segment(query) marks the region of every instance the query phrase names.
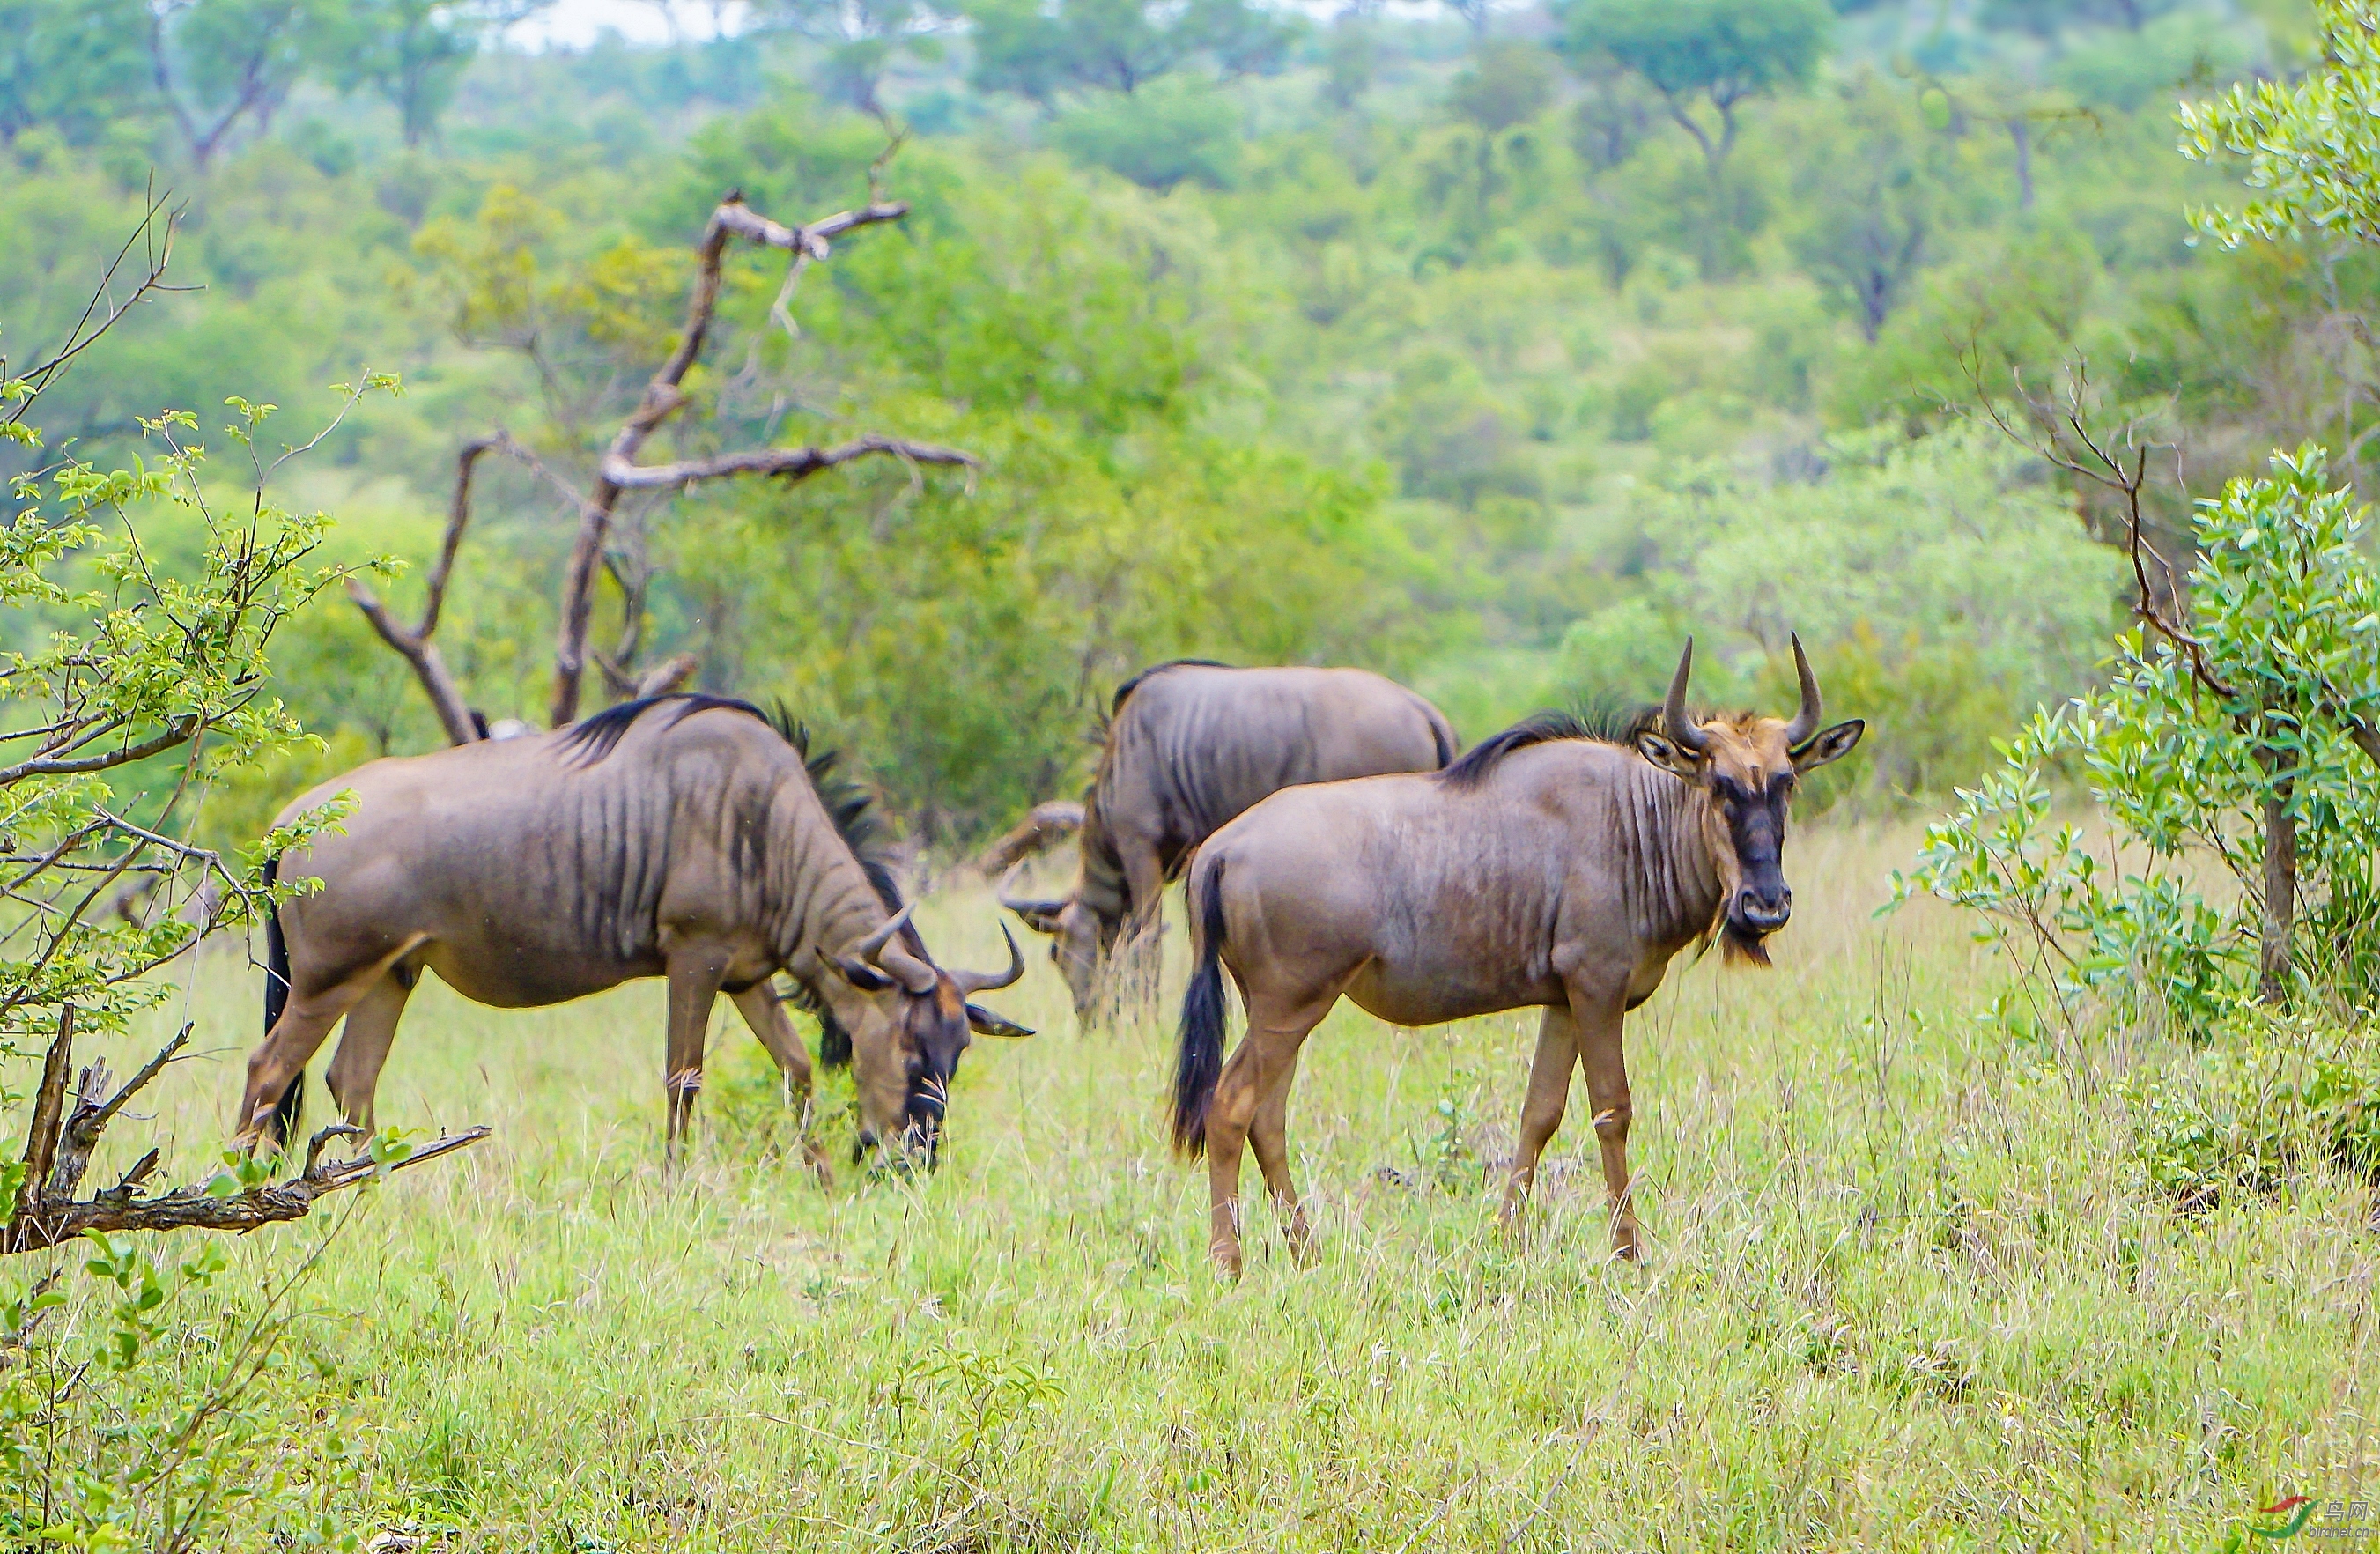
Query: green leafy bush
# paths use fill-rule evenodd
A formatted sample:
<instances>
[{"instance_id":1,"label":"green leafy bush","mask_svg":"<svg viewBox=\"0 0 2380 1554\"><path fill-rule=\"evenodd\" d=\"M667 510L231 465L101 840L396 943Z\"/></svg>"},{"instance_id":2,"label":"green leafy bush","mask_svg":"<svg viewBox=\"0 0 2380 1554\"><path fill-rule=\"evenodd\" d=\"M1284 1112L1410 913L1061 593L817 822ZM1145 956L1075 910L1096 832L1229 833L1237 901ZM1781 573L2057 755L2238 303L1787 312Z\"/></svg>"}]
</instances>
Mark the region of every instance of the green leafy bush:
<instances>
[{"instance_id":1,"label":"green leafy bush","mask_svg":"<svg viewBox=\"0 0 2380 1554\"><path fill-rule=\"evenodd\" d=\"M1960 795L1957 810L1929 830L1918 867L1896 889L1931 893L1980 914L1985 934L2016 954L2038 997L2071 1028L2093 1001L2197 1035L2252 992L2284 993L2259 953L2277 932L2276 965L2344 1005L2368 1004L2380 970L2380 904L2374 894L2373 855L2380 841L2380 768L2363 747L2380 714L2380 577L2363 553L2370 516L2347 489L2330 489L2321 449L2275 455L2270 479L2233 481L2221 499L2201 504L2194 527L2202 560L2190 576L2180 641L2133 631L2119 637L2106 687L2039 714L2003 750L2001 768ZM2049 773L2067 760L2076 761L2114 833L2105 840L2054 818ZM2294 859L2286 901L2267 902L2267 846L2275 834Z\"/></svg>"},{"instance_id":2,"label":"green leafy bush","mask_svg":"<svg viewBox=\"0 0 2380 1554\"><path fill-rule=\"evenodd\" d=\"M2222 1045L2204 1052L2180 1071L2134 1077L2117 1086L2131 1129L2134 1157L2147 1184L2186 1210L2204 1210L2241 1193L2263 1196L2280 1191L2319 1159L2366 1182L2380 1183L2380 1059L2364 1041L2350 1041L2326 1057L2315 1050L2330 1038L2312 1021L2249 1020Z\"/></svg>"}]
</instances>

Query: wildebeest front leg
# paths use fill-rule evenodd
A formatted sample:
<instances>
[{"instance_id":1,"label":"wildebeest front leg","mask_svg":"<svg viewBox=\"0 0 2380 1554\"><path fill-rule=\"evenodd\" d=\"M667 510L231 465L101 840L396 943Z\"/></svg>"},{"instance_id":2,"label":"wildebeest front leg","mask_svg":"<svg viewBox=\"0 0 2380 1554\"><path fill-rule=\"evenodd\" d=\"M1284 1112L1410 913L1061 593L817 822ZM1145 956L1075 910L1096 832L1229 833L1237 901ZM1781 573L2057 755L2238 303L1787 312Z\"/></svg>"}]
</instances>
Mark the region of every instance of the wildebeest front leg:
<instances>
[{"instance_id":1,"label":"wildebeest front leg","mask_svg":"<svg viewBox=\"0 0 2380 1554\"><path fill-rule=\"evenodd\" d=\"M1640 1232L1633 1208L1626 1142L1633 1112L1622 1043L1624 1007L1620 998L1584 998L1573 989L1572 1014L1577 1027L1580 1060L1584 1071L1612 1212L1612 1239L1614 1253L1625 1260L1637 1260L1641 1252Z\"/></svg>"},{"instance_id":2,"label":"wildebeest front leg","mask_svg":"<svg viewBox=\"0 0 2380 1554\"><path fill-rule=\"evenodd\" d=\"M1578 1062L1577 1026L1568 1007L1549 1006L1543 1011L1540 1032L1521 1117L1518 1146L1507 1180L1499 1218L1506 1231L1518 1233L1524 1227L1525 1206L1542 1152L1563 1121L1572 1077Z\"/></svg>"},{"instance_id":3,"label":"wildebeest front leg","mask_svg":"<svg viewBox=\"0 0 2380 1554\"><path fill-rule=\"evenodd\" d=\"M781 1067L788 1100L796 1110L798 1135L806 1160L822 1184L832 1184L832 1171L825 1156L810 1137L813 1104L812 1066L809 1055L770 983L765 981L731 996L742 1018Z\"/></svg>"},{"instance_id":4,"label":"wildebeest front leg","mask_svg":"<svg viewBox=\"0 0 2380 1554\"><path fill-rule=\"evenodd\" d=\"M1121 1002L1137 1012L1159 1002L1160 989L1164 870L1155 846L1140 839L1119 839L1118 852L1126 878L1131 903L1118 940L1115 977Z\"/></svg>"},{"instance_id":5,"label":"wildebeest front leg","mask_svg":"<svg viewBox=\"0 0 2380 1554\"><path fill-rule=\"evenodd\" d=\"M723 977L725 956L706 949L672 953L667 965L669 997L667 1049L664 1085L669 1108L664 1160L671 1166L676 1165L682 1135L689 1123L701 1086L703 1058L710 1016Z\"/></svg>"}]
</instances>

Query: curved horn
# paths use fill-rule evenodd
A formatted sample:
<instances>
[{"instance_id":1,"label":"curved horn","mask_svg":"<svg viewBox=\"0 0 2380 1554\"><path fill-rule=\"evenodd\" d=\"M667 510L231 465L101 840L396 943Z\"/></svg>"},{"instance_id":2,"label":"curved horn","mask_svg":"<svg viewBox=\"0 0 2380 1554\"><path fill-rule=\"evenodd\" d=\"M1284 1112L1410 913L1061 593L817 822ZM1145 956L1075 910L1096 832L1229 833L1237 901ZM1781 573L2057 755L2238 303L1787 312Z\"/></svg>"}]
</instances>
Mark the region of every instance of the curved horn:
<instances>
[{"instance_id":1,"label":"curved horn","mask_svg":"<svg viewBox=\"0 0 2380 1554\"><path fill-rule=\"evenodd\" d=\"M903 906L879 929L854 945L847 953L851 958L866 963L878 964L879 952L906 925L914 907L914 903Z\"/></svg>"},{"instance_id":2,"label":"curved horn","mask_svg":"<svg viewBox=\"0 0 2380 1554\"><path fill-rule=\"evenodd\" d=\"M1036 933L1054 933L1054 918L1064 909L1071 897L1031 897L1027 895L1009 895L1009 884L1025 865L1013 863L1006 874L1002 872L998 884L992 886L992 899L1026 921L1026 928Z\"/></svg>"},{"instance_id":3,"label":"curved horn","mask_svg":"<svg viewBox=\"0 0 2380 1554\"><path fill-rule=\"evenodd\" d=\"M1795 717L1787 727L1785 737L1789 749L1799 746L1817 732L1822 713L1822 699L1816 680L1797 634L1792 634L1791 638L1800 691L1800 706Z\"/></svg>"},{"instance_id":4,"label":"curved horn","mask_svg":"<svg viewBox=\"0 0 2380 1554\"><path fill-rule=\"evenodd\" d=\"M1069 898L1030 898L1013 896L1008 893L1008 887L1016 875L1023 869L1024 864L1020 862L1008 869L995 885L995 897L1001 906L1030 918L1038 914L1051 914L1062 908Z\"/></svg>"},{"instance_id":5,"label":"curved horn","mask_svg":"<svg viewBox=\"0 0 2380 1554\"><path fill-rule=\"evenodd\" d=\"M1004 974L954 970L949 973L953 983L962 994L970 996L978 992L1005 988L1018 981L1024 973L1025 962L1016 942L1004 923L1001 927L1011 958L1010 966Z\"/></svg>"},{"instance_id":6,"label":"curved horn","mask_svg":"<svg viewBox=\"0 0 2380 1554\"><path fill-rule=\"evenodd\" d=\"M881 927L857 944L851 953L851 957L878 966L914 996L921 996L934 989L940 974L929 962L912 954L897 941L901 931L908 926L915 903L905 905Z\"/></svg>"},{"instance_id":7,"label":"curved horn","mask_svg":"<svg viewBox=\"0 0 2380 1554\"><path fill-rule=\"evenodd\" d=\"M1706 747L1707 738L1685 714L1685 697L1691 675L1693 638L1688 636L1662 710L1662 732L1673 744L1694 754L1703 754Z\"/></svg>"},{"instance_id":8,"label":"curved horn","mask_svg":"<svg viewBox=\"0 0 2380 1554\"><path fill-rule=\"evenodd\" d=\"M888 944L877 953L874 963L913 996L922 996L934 989L940 975L931 964L909 953L896 944Z\"/></svg>"}]
</instances>

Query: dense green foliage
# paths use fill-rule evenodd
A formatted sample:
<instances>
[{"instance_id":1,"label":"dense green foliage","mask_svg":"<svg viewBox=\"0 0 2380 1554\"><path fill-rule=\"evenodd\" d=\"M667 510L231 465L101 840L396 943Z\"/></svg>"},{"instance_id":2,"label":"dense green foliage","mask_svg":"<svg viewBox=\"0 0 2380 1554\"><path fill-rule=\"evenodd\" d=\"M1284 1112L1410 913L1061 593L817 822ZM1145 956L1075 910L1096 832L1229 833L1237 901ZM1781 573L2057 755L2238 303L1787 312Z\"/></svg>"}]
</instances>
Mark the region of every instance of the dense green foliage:
<instances>
[{"instance_id":1,"label":"dense green foliage","mask_svg":"<svg viewBox=\"0 0 2380 1554\"><path fill-rule=\"evenodd\" d=\"M2361 128L2380 101L2380 6L2364 0L2317 0L2324 66L2299 81L2243 83L2212 102L2183 106L2184 153L2204 161L2227 154L2247 158L2247 183L2258 195L2240 212L2215 211L2201 215L2200 225L2230 246L2248 238L2315 237L2368 244L2380 240L2380 200L2375 200L2375 170L2380 170L2380 142Z\"/></svg>"},{"instance_id":2,"label":"dense green foliage","mask_svg":"<svg viewBox=\"0 0 2380 1554\"><path fill-rule=\"evenodd\" d=\"M1773 686L1787 624L1882 727L1862 802L1942 789L1976 768L1988 733L2085 684L2119 578L2058 484L1945 431L1944 400L2090 350L2125 399L2171 395L2194 479L2250 469L2274 442L2319 435L2360 478L2368 366L2350 327L2376 284L2367 265L2284 246L2250 258L2193 250L2184 211L2236 186L2173 154L2175 95L2291 56L2292 22L2188 6L2050 25L2004 7L1940 19L1930 6L1633 6L1579 4L1549 49L1512 30L1360 17L1305 29L1240 7L991 11L777 6L735 41L473 57L431 135L359 74L310 65L209 160L79 120L91 95L11 90L13 175L0 185L0 349L30 350L80 303L72 286L161 160L189 201L183 267L207 288L153 309L109 360L61 385L48 425L99 448L144 407L257 392L305 417L362 360L401 369L413 393L354 419L292 496L348 513L342 554L433 552L455 446L501 424L582 482L676 327L701 214L729 188L782 221L854 203L885 135L836 103L873 102L917 128L882 172L909 218L849 237L771 322L783 261L739 254L692 403L652 457L886 431L965 446L986 461L971 479L862 467L783 490L731 485L629 508L612 557L642 609L608 577L599 588L597 641L699 654L706 686L792 701L884 783L922 836L963 838L1079 781L1090 711L1138 663L1173 654L1362 662L1415 679L1474 736L1546 699L1652 694L1677 637L1697 631L1719 686ZM492 718L541 710L569 508L529 474L489 467L440 641L473 700ZM344 761L437 738L427 706L342 601L323 600L293 625L285 692ZM220 806L252 825L307 772L285 768ZM998 42L1008 26L1068 28L1071 53ZM1984 590L2025 601L2022 627L2004 630ZM1897 503L1908 544L1939 563L1892 565ZM26 30L42 49L115 36ZM2177 539L2188 526L2172 493L2156 518ZM137 68L88 67L133 91Z\"/></svg>"},{"instance_id":3,"label":"dense green foliage","mask_svg":"<svg viewBox=\"0 0 2380 1554\"><path fill-rule=\"evenodd\" d=\"M2330 487L2327 454L2313 443L2273 456L2270 479L2239 480L2192 515L2193 566L2180 578L2145 537L2138 500L2150 453L2095 432L2079 368L2062 402L2027 395L2023 412L2050 459L2122 497L2142 627L2121 638L2105 686L2036 716L2004 760L1929 836L1920 868L1903 890L1922 888L1976 911L2025 967L2038 1012L2054 1003L2059 1026L2071 1033L2095 1002L2202 1034L2253 998L2274 1007L2313 991L2344 1011L2372 1006L2380 902L2371 869L2380 833L2380 575L2370 564L2369 514L2352 487ZM2362 105L2374 81L2372 7L2326 0L2319 7L2323 56L2302 80L2183 108L2184 152L2206 160L2222 150L2246 156L2252 199L2244 211L2203 210L2193 219L2229 246L2304 238L2368 243L2380 233L2368 208L2370 174L2380 146ZM2051 824L2047 767L2078 757L2115 834L2104 864L2077 826ZM2211 863L2231 877L2227 899L2209 899L2196 877Z\"/></svg>"}]
</instances>

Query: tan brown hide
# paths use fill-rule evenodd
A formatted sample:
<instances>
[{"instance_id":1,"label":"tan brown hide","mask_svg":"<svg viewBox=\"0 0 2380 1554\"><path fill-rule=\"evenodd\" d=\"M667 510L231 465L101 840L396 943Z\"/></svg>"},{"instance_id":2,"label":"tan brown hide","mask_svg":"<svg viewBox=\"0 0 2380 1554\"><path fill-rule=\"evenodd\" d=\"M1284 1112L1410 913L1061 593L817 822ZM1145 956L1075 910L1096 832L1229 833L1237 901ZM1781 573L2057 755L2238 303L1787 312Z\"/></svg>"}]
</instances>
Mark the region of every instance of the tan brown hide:
<instances>
[{"instance_id":1,"label":"tan brown hide","mask_svg":"<svg viewBox=\"0 0 2380 1554\"><path fill-rule=\"evenodd\" d=\"M1091 1018L1105 966L1119 940L1156 929L1163 887L1208 836L1254 805L1285 787L1391 772L1435 771L1452 760L1459 744L1448 721L1425 698L1378 674L1346 668L1236 668L1186 660L1146 670L1117 690L1080 833L1081 869L1071 894L1053 900L1001 899L1035 929L1054 938L1051 954L1068 981L1079 1017Z\"/></svg>"},{"instance_id":2,"label":"tan brown hide","mask_svg":"<svg viewBox=\"0 0 2380 1554\"><path fill-rule=\"evenodd\" d=\"M889 876L846 836L860 806L824 798L801 747L747 703L679 695L624 704L565 731L374 762L311 791L284 811L282 822L350 791L358 805L340 829L277 860L282 879L319 878L322 888L284 904L270 929L266 1039L252 1056L239 1118L244 1141L288 1131L275 1108L294 1108L304 1064L342 1015L347 1022L326 1078L349 1120L369 1119L376 1083L410 990L426 969L474 1002L505 1008L556 1004L647 976L670 982L665 1086L673 1154L700 1087L705 1033L716 994L727 993L808 1111L810 1060L770 985L783 969L852 1035L864 1144L883 1138L934 1149L953 1070L973 1031L1030 1034L968 1002L969 993L1014 981L1021 959L1002 977L940 969L896 905Z\"/></svg>"},{"instance_id":3,"label":"tan brown hide","mask_svg":"<svg viewBox=\"0 0 2380 1554\"><path fill-rule=\"evenodd\" d=\"M1441 773L1384 776L1285 790L1263 801L1208 839L1189 876L1196 965L1184 1004L1173 1108L1176 1146L1209 1160L1212 1256L1231 1274L1241 1266L1238 1178L1243 1147L1252 1147L1296 1254L1305 1255L1311 1237L1290 1177L1284 1130L1288 1095L1303 1040L1342 995L1392 1026L1420 1026L1536 1005L1545 1011L1502 1212L1516 1223L1542 1148L1562 1120L1572 1068L1584 1069L1612 1206L1614 1247L1628 1257L1639 1250L1625 1157L1632 1107L1621 1045L1624 1014L1652 996L1678 952L1716 933L1749 958L1791 914L1780 862L1787 804L1798 774L1849 752L1864 729L1857 721L1819 731L1820 694L1795 641L1803 700L1797 717L1691 721L1683 711L1691 642L1663 709L1605 730L1558 715L1536 719L1487 741ZM1222 969L1238 984L1248 1033L1224 1063Z\"/></svg>"}]
</instances>

